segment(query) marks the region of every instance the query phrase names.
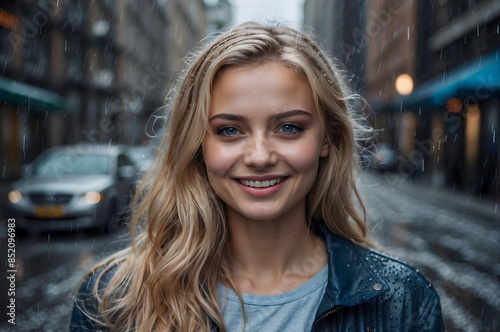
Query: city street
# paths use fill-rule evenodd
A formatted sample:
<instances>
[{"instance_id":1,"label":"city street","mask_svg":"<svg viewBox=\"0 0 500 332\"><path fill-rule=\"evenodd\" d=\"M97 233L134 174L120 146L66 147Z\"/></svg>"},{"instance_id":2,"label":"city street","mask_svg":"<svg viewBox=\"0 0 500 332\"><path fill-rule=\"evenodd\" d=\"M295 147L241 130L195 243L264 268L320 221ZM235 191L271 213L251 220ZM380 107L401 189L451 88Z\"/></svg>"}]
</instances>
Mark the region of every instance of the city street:
<instances>
[{"instance_id":1,"label":"city street","mask_svg":"<svg viewBox=\"0 0 500 332\"><path fill-rule=\"evenodd\" d=\"M348 225L342 208L352 210L348 197L352 160L357 149L363 166L357 189L376 249L399 258L426 276L439 294L446 331L500 332L500 0L455 1L183 0L32 1L6 0L0 3L0 262L0 331L68 331L76 288L93 266L130 245L130 234L121 221L130 220L130 204L136 190L143 190L151 230L168 250L199 259L199 236L210 246L219 239L204 230L221 211L208 212L215 196L231 209L252 219L275 218L280 221L232 232L234 263L227 279L240 287L252 287L247 292L268 294L272 286L292 280L308 280L310 275L281 273L301 257L310 258L313 241L296 241L306 230L293 227L289 215L303 216L313 209L303 205L303 198L317 197L307 189L317 169L320 175L312 188L342 188L315 214ZM387 271L387 284L396 292L393 298L379 292L369 305L374 315L356 316L358 326L368 326L370 318L394 326L400 321L414 322L415 310L404 298L418 298L413 289L418 284ZM199 311L186 294L192 294L197 302L201 296L182 278L173 278L166 302L162 291L138 295L139 302L163 303L172 315L170 321L181 330L201 326ZM206 227L185 227L184 218L200 213ZM336 320L339 308L329 309L313 327ZM211 281L213 270L197 270L183 263L189 273ZM284 322L296 312L279 303ZM284 221L287 237L282 242L275 227ZM254 318L247 326L275 321ZM192 319L184 319L186 305L193 309ZM170 237L171 229L183 229L180 237ZM124 313L139 306L123 302ZM151 316L151 327L164 318ZM199 177L209 175L210 183L200 183ZM351 268L341 282L357 273ZM355 290L363 297L367 285ZM393 285L402 280L406 290ZM359 302L348 313L358 313ZM215 191L206 198L207 187ZM271 254L261 248L277 249Z\"/></svg>"},{"instance_id":2,"label":"city street","mask_svg":"<svg viewBox=\"0 0 500 332\"><path fill-rule=\"evenodd\" d=\"M465 196L446 191L428 189L413 185L409 180L392 175L365 175L361 182L373 232L387 251L408 261L421 270L431 279L440 295L447 331L494 331L498 329L500 313L500 231L498 225L500 214L494 202L478 202ZM0 331L64 331L67 327L72 306L71 293L85 271L97 261L122 247L127 241L127 233L110 236L88 232L75 234L62 233L42 235L39 239L21 238L17 244L16 253L16 326L7 323L3 313L0 327ZM1 232L2 254L5 258L5 230ZM2 277L1 285L3 294L7 286L6 277ZM6 304L2 299L2 308Z\"/></svg>"}]
</instances>

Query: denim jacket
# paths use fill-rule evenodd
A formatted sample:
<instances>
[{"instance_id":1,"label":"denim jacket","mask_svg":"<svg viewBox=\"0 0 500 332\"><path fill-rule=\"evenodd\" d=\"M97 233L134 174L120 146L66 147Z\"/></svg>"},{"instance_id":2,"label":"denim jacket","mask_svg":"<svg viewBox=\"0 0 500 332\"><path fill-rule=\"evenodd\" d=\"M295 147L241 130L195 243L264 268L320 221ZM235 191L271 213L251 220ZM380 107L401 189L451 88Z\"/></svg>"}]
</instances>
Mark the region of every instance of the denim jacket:
<instances>
[{"instance_id":1,"label":"denim jacket","mask_svg":"<svg viewBox=\"0 0 500 332\"><path fill-rule=\"evenodd\" d=\"M403 261L376 250L364 248L331 233L323 226L315 225L314 230L325 242L328 255L329 274L326 290L315 316L316 317L310 331L444 331L439 298L431 283L417 270ZM74 307L69 331L106 331L102 327L94 328L92 323L83 312L81 308L91 314L95 314L95 300L90 295L96 277L91 277L82 286L76 300L80 304ZM100 280L104 286L112 275L113 270ZM212 331L219 331L218 327L213 325Z\"/></svg>"}]
</instances>

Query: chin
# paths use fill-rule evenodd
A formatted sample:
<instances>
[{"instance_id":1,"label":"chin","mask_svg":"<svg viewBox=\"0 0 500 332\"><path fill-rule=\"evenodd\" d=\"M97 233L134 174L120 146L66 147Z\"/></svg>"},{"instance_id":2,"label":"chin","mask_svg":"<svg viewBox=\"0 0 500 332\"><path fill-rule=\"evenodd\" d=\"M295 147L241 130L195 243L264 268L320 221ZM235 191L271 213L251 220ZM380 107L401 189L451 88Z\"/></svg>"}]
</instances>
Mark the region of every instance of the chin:
<instances>
[{"instance_id":1,"label":"chin","mask_svg":"<svg viewBox=\"0 0 500 332\"><path fill-rule=\"evenodd\" d=\"M232 210L231 214L241 216L246 219L251 220L259 221L274 220L286 217L286 213L285 209L266 209L261 206L259 207L251 207L247 209Z\"/></svg>"}]
</instances>

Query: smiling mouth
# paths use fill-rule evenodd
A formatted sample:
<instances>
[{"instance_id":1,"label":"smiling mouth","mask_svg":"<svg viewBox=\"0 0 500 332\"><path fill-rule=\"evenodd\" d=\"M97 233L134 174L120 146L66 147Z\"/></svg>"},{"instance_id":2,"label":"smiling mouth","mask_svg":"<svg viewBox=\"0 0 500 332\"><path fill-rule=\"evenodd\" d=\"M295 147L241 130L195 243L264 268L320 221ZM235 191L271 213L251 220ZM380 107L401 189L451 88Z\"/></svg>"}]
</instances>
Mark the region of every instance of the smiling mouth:
<instances>
[{"instance_id":1,"label":"smiling mouth","mask_svg":"<svg viewBox=\"0 0 500 332\"><path fill-rule=\"evenodd\" d=\"M240 183L245 186L256 188L265 188L273 186L278 184L284 181L284 178L277 178L275 179L265 180L261 181L241 180L239 180Z\"/></svg>"}]
</instances>

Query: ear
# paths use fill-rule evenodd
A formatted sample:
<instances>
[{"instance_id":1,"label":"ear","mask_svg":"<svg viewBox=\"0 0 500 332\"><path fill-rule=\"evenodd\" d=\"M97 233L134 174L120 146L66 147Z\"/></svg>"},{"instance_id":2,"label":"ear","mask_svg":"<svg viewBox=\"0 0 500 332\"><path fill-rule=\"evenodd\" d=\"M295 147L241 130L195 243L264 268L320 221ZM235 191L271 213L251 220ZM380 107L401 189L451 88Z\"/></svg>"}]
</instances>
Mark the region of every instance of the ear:
<instances>
[{"instance_id":1,"label":"ear","mask_svg":"<svg viewBox=\"0 0 500 332\"><path fill-rule=\"evenodd\" d=\"M323 158L327 156L329 152L329 147L328 140L326 136L327 135L325 135L321 149L320 153L320 157Z\"/></svg>"}]
</instances>

